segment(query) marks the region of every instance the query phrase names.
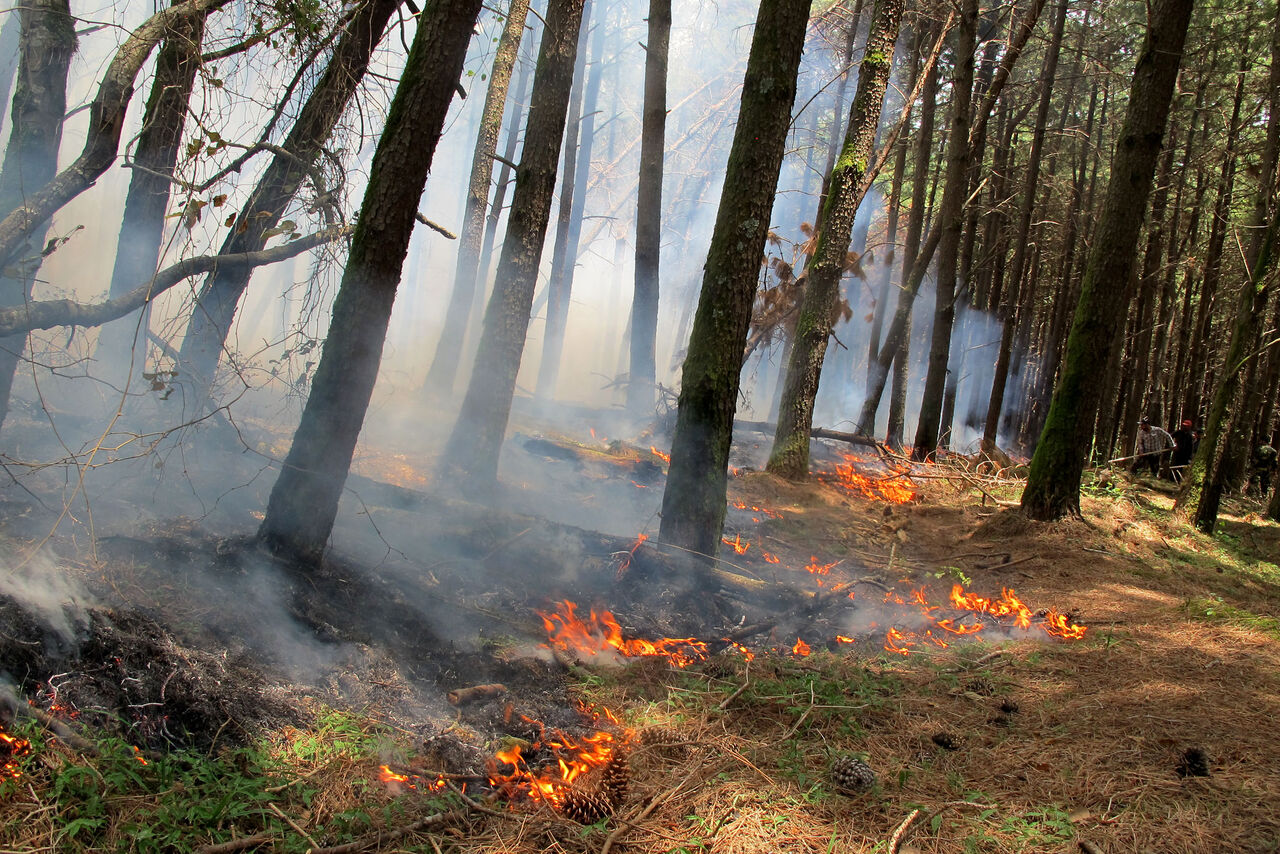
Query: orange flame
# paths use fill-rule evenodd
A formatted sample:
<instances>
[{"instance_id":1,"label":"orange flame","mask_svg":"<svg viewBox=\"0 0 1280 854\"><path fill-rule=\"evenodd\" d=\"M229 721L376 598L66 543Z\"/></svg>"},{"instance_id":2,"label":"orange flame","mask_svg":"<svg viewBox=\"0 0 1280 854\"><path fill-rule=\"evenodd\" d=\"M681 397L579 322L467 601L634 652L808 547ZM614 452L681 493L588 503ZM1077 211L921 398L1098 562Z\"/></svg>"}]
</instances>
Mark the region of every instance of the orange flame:
<instances>
[{"instance_id":1,"label":"orange flame","mask_svg":"<svg viewBox=\"0 0 1280 854\"><path fill-rule=\"evenodd\" d=\"M607 610L598 613L592 608L588 620L582 620L576 615L577 605L567 600L562 603L563 612L537 612L542 619L549 638L549 645L573 653L591 655L614 653L627 657L660 656L682 668L707 657L707 643L691 638L676 639L664 638L653 641L641 639L623 639L621 628L613 614Z\"/></svg>"},{"instance_id":2,"label":"orange flame","mask_svg":"<svg viewBox=\"0 0 1280 854\"><path fill-rule=\"evenodd\" d=\"M651 445L651 452L659 458L669 465L671 459L670 454L664 453L660 451L655 447Z\"/></svg>"},{"instance_id":3,"label":"orange flame","mask_svg":"<svg viewBox=\"0 0 1280 854\"><path fill-rule=\"evenodd\" d=\"M817 576L824 576L829 574L831 569L839 563L839 561L823 564L819 564L816 556L811 555L810 561L805 567L806 571Z\"/></svg>"},{"instance_id":4,"label":"orange flame","mask_svg":"<svg viewBox=\"0 0 1280 854\"><path fill-rule=\"evenodd\" d=\"M409 783L410 779L409 775L398 773L392 770L389 766L384 764L380 766L380 771L379 778L381 782L388 783Z\"/></svg>"},{"instance_id":5,"label":"orange flame","mask_svg":"<svg viewBox=\"0 0 1280 854\"><path fill-rule=\"evenodd\" d=\"M521 793L533 800L546 802L557 808L563 801L566 787L584 774L595 768L601 768L609 762L615 751L615 735L606 731L597 731L591 735L576 740L561 732L534 744L534 748L547 747L555 758L556 766L535 772L530 767L520 745L496 753L488 776L491 784L502 787L510 793ZM510 765L514 769L509 773L499 772L499 766Z\"/></svg>"},{"instance_id":6,"label":"orange flame","mask_svg":"<svg viewBox=\"0 0 1280 854\"><path fill-rule=\"evenodd\" d=\"M792 654L802 657L810 655L811 651L810 646L798 637L796 642L792 648Z\"/></svg>"},{"instance_id":7,"label":"orange flame","mask_svg":"<svg viewBox=\"0 0 1280 854\"><path fill-rule=\"evenodd\" d=\"M722 542L727 545L731 546L736 554L741 555L746 553L750 546L749 542L745 542L741 540L741 535L737 534L733 540L730 540L726 537L722 537Z\"/></svg>"},{"instance_id":8,"label":"orange flame","mask_svg":"<svg viewBox=\"0 0 1280 854\"><path fill-rule=\"evenodd\" d=\"M780 564L780 558L773 554L762 550L761 553L762 558L768 563L773 564Z\"/></svg>"},{"instance_id":9,"label":"orange flame","mask_svg":"<svg viewBox=\"0 0 1280 854\"><path fill-rule=\"evenodd\" d=\"M730 506L740 510L748 510L769 518L778 519L783 518L783 514L777 511L754 505L750 505L743 501L733 501ZM752 521L759 521L757 518Z\"/></svg>"},{"instance_id":10,"label":"orange flame","mask_svg":"<svg viewBox=\"0 0 1280 854\"><path fill-rule=\"evenodd\" d=\"M953 586L948 599L949 606L954 609L989 615L1004 627L1026 630L1036 626L1050 636L1068 640L1078 640L1084 636L1087 627L1075 623L1067 616L1053 610L1042 611L1038 622L1030 608L1009 588L1002 589L1000 598L993 599L965 591L959 584ZM941 606L931 605L923 589L915 589L910 596L910 604L915 605L927 626L919 631L908 631L895 626L887 632L884 648L888 651L907 656L912 648L922 643L929 643L942 649L950 645L943 634L935 634L935 628L951 636L972 635L982 631L987 624L980 622L967 624L950 617L940 617ZM907 602L891 590L884 597L884 602L907 606Z\"/></svg>"},{"instance_id":11,"label":"orange flame","mask_svg":"<svg viewBox=\"0 0 1280 854\"><path fill-rule=\"evenodd\" d=\"M878 477L869 477L858 471L858 465L867 461L856 455L847 453L842 455L845 462L835 464L833 472L818 475L818 479L850 493L856 493L870 499L892 503L903 504L911 502L916 496L915 485L905 474L894 472Z\"/></svg>"}]
</instances>

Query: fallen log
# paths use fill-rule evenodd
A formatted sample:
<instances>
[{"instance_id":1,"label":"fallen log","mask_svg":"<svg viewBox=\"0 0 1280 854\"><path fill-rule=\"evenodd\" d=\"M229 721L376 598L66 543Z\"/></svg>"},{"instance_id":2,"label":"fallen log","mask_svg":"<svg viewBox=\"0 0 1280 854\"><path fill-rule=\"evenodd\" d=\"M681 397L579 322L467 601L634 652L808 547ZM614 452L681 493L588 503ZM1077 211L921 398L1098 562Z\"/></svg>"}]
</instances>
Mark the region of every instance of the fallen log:
<instances>
[{"instance_id":1,"label":"fallen log","mask_svg":"<svg viewBox=\"0 0 1280 854\"><path fill-rule=\"evenodd\" d=\"M844 442L852 445L880 449L884 446L873 438L861 434L837 431L820 427L812 427L809 435L814 438L821 438ZM734 427L769 434L776 433L777 425L766 422L754 422L736 421Z\"/></svg>"}]
</instances>

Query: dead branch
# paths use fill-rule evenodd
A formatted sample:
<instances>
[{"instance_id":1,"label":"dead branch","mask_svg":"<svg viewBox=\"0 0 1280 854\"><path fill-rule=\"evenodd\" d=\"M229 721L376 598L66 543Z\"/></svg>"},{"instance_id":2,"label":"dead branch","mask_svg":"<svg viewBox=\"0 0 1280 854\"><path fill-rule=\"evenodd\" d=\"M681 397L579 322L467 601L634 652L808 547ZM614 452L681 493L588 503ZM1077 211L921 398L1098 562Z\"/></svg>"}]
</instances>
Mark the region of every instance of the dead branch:
<instances>
[{"instance_id":1,"label":"dead branch","mask_svg":"<svg viewBox=\"0 0 1280 854\"><path fill-rule=\"evenodd\" d=\"M442 235L448 239L453 240L457 240L457 235L440 225L434 222L418 211L415 215L416 220Z\"/></svg>"},{"instance_id":2,"label":"dead branch","mask_svg":"<svg viewBox=\"0 0 1280 854\"><path fill-rule=\"evenodd\" d=\"M921 810L917 808L911 811L896 828L890 838L887 850L889 854L898 854L901 846L905 840L909 831L921 814Z\"/></svg>"},{"instance_id":3,"label":"dead branch","mask_svg":"<svg viewBox=\"0 0 1280 854\"><path fill-rule=\"evenodd\" d=\"M750 662L748 661L746 667L743 684L730 695L723 700L717 707L718 711L723 711L746 690L750 683Z\"/></svg>"},{"instance_id":4,"label":"dead branch","mask_svg":"<svg viewBox=\"0 0 1280 854\"><path fill-rule=\"evenodd\" d=\"M182 260L158 272L155 276L123 295L97 304L86 304L68 300L35 301L22 306L0 309L0 336L4 336L67 325L90 327L98 326L123 316L147 304L160 294L188 278L217 268L256 267L288 259L323 244L340 239L350 232L349 227L327 229L266 250L226 255L208 255Z\"/></svg>"},{"instance_id":5,"label":"dead branch","mask_svg":"<svg viewBox=\"0 0 1280 854\"><path fill-rule=\"evenodd\" d=\"M115 54L103 75L90 109L89 131L82 152L77 159L42 188L28 196L25 203L0 220L0 266L7 265L37 228L68 202L90 187L115 161L125 121L125 115L134 92L135 79L155 47L180 19L205 15L228 4L231 0L193 0L189 2L163 8L134 30Z\"/></svg>"},{"instance_id":6,"label":"dead branch","mask_svg":"<svg viewBox=\"0 0 1280 854\"><path fill-rule=\"evenodd\" d=\"M366 849L381 846L410 834L448 821L465 817L468 810L457 809L446 812L436 813L395 829L375 832L347 843L329 847L311 849L311 854L355 854Z\"/></svg>"},{"instance_id":7,"label":"dead branch","mask_svg":"<svg viewBox=\"0 0 1280 854\"><path fill-rule=\"evenodd\" d=\"M206 845L196 849L196 854L229 854L272 842L274 836L269 833L261 833L254 835L235 839L222 843Z\"/></svg>"}]
</instances>

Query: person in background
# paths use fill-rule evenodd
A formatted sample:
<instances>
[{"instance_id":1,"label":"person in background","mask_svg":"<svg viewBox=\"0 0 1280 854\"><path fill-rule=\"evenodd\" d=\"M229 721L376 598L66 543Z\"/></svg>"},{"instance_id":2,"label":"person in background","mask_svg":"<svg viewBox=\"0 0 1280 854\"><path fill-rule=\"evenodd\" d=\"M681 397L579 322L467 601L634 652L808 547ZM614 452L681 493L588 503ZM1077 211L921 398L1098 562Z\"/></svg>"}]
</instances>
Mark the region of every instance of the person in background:
<instances>
[{"instance_id":1,"label":"person in background","mask_svg":"<svg viewBox=\"0 0 1280 854\"><path fill-rule=\"evenodd\" d=\"M1174 482L1181 482L1186 468L1189 464L1193 455L1196 442L1192 429L1193 422L1189 420L1183 420L1179 429L1173 432L1171 436L1174 446L1170 462L1170 474Z\"/></svg>"},{"instance_id":2,"label":"person in background","mask_svg":"<svg viewBox=\"0 0 1280 854\"><path fill-rule=\"evenodd\" d=\"M1160 468L1160 463L1163 452L1174 446L1174 441L1170 434L1159 427L1151 425L1149 417L1143 417L1141 421L1135 449L1136 458L1134 462L1133 472L1140 473L1148 467L1153 476L1158 476Z\"/></svg>"},{"instance_id":3,"label":"person in background","mask_svg":"<svg viewBox=\"0 0 1280 854\"><path fill-rule=\"evenodd\" d=\"M1258 486L1260 497L1265 498L1269 491L1272 476L1276 468L1278 455L1277 451L1272 445L1264 443L1258 446L1253 453L1251 481Z\"/></svg>"}]
</instances>

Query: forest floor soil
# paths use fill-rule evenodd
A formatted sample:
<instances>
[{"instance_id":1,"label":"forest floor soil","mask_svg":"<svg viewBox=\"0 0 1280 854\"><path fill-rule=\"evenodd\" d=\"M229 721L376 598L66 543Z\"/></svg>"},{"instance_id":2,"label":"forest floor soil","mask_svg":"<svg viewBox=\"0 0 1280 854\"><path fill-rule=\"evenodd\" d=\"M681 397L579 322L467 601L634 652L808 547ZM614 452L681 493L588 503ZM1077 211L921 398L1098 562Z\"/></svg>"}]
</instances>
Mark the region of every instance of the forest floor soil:
<instances>
[{"instance_id":1,"label":"forest floor soil","mask_svg":"<svg viewBox=\"0 0 1280 854\"><path fill-rule=\"evenodd\" d=\"M34 503L7 498L5 532L12 580L0 593L0 658L16 690L0 704L0 722L17 742L0 743L0 850L94 851L809 852L1266 852L1280 847L1280 551L1280 530L1255 499L1229 499L1216 535L1199 534L1177 518L1165 485L1115 472L1090 476L1080 518L1037 524L1016 511L1017 481L946 463L912 468L909 493L889 463L826 453L814 481L795 485L736 463L719 576L624 529L625 515L598 526L569 524L576 507L661 490L648 445L547 439L504 508L480 508L431 494L428 459L406 448L368 454L357 463L360 512L386 542L381 562L349 540L318 572L280 564L255 548L250 527L163 516L94 532L59 536L37 550L47 521ZM608 610L623 641L667 639L665 657L548 642L577 616L594 643L609 635ZM558 503L553 522L530 512L547 482L583 482L591 497ZM843 789L831 770L858 759L876 782ZM1026 603L1026 629L991 613L1003 603ZM1054 617L1086 629L1068 640L1041 629ZM961 638L938 627L948 618L979 631ZM563 785L560 758L584 773Z\"/></svg>"}]
</instances>

